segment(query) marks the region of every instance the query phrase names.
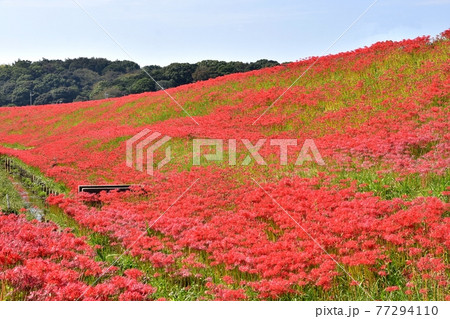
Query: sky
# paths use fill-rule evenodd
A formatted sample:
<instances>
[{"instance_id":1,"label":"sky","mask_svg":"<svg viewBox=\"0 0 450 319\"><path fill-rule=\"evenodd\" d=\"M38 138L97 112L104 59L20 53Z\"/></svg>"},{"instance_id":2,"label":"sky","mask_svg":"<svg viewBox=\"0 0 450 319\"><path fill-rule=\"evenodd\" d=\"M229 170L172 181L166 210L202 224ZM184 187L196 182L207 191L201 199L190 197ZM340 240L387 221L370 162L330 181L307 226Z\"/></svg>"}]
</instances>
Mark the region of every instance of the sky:
<instances>
[{"instance_id":1,"label":"sky","mask_svg":"<svg viewBox=\"0 0 450 319\"><path fill-rule=\"evenodd\" d=\"M351 50L385 40L398 40L425 35L435 36L450 27L450 0L380 0L327 51L330 46L375 0L299 0L295 1L277 0L168 0L152 1L130 0L126 1L112 0L0 0L0 64L10 64L19 59L35 61L43 59L61 59L81 57L101 57L113 60L131 60L141 65L167 65L173 62L196 62L207 59L250 62L265 58L280 62L295 61L309 57ZM113 41L105 32L111 35Z\"/></svg>"}]
</instances>

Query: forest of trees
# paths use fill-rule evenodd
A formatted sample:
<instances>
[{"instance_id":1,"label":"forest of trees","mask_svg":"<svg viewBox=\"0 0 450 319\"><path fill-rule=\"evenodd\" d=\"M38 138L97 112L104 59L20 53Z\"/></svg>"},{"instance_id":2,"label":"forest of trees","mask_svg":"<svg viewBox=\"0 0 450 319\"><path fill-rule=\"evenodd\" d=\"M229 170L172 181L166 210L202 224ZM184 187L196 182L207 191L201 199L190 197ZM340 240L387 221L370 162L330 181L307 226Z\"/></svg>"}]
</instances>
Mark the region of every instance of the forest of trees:
<instances>
[{"instance_id":1,"label":"forest of trees","mask_svg":"<svg viewBox=\"0 0 450 319\"><path fill-rule=\"evenodd\" d=\"M57 60L49 60L45 59L35 62L19 60L11 65L0 65L0 106L22 106L31 104L36 105L100 99L107 97L116 97L136 93L159 90L160 88L141 68L138 64L130 61L112 61L102 58L75 58L77 59ZM209 79L233 73L251 71L280 64L275 61L262 59L251 63L206 60L194 64L186 63L173 63L164 67L154 65L143 67L162 87L167 88Z\"/></svg>"}]
</instances>

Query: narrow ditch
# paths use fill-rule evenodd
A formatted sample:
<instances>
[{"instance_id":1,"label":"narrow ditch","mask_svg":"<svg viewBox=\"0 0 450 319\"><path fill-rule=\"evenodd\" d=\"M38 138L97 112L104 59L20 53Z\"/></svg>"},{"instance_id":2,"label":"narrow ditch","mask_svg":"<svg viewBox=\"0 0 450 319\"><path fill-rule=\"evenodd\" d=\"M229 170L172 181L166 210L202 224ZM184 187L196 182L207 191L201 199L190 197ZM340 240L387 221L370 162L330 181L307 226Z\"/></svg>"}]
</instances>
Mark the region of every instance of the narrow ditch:
<instances>
[{"instance_id":1,"label":"narrow ditch","mask_svg":"<svg viewBox=\"0 0 450 319\"><path fill-rule=\"evenodd\" d=\"M45 212L45 206L41 199L37 196L27 190L23 187L21 183L17 182L14 178L10 176L9 178L13 186L22 199L24 203L24 207L32 218L37 220L40 222L44 222Z\"/></svg>"}]
</instances>

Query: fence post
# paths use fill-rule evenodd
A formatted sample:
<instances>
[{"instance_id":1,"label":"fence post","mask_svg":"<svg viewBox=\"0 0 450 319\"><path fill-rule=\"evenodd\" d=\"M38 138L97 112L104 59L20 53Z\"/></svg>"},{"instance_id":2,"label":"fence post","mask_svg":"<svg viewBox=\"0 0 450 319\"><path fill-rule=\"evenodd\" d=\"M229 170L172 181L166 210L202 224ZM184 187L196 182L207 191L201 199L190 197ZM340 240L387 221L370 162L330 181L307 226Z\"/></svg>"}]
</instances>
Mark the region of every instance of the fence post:
<instances>
[{"instance_id":1,"label":"fence post","mask_svg":"<svg viewBox=\"0 0 450 319\"><path fill-rule=\"evenodd\" d=\"M7 209L9 212L10 209L10 205L9 196L10 195L6 194Z\"/></svg>"}]
</instances>

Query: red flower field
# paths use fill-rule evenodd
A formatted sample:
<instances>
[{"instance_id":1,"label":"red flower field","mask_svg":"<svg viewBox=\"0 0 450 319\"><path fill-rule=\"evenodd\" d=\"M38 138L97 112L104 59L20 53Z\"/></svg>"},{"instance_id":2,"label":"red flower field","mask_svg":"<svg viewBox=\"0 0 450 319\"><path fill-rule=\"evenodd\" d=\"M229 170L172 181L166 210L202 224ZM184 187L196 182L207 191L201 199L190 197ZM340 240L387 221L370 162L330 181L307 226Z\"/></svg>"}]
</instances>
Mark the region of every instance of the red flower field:
<instances>
[{"instance_id":1,"label":"red flower field","mask_svg":"<svg viewBox=\"0 0 450 319\"><path fill-rule=\"evenodd\" d=\"M276 102L272 104L317 58L313 57L293 63L247 73L231 75L167 90L185 109L187 114L163 92L148 93L98 101L16 108L0 108L0 153L26 165L33 171L66 186L65 194L48 196L49 212L46 221L26 220L27 215L0 215L0 299L9 300L444 300L450 299L450 172L450 29L435 38L423 37L398 42L386 41L353 51L323 57ZM126 141L145 128L169 136L173 159L152 176L126 166ZM279 147L266 142L258 151L267 164L243 163L249 152L242 143L247 138L254 146L259 139L297 139L301 143L290 147L286 166L279 163ZM193 139L224 139L225 154L223 162L202 161L200 166L192 164ZM78 184L135 184L129 192L114 192L97 195L77 194ZM313 139L326 165L309 160L296 166L296 159L306 139ZM230 146L227 141L236 139L237 143L237 165L229 165ZM161 160L165 154L161 149L155 155Z\"/></svg>"}]
</instances>

